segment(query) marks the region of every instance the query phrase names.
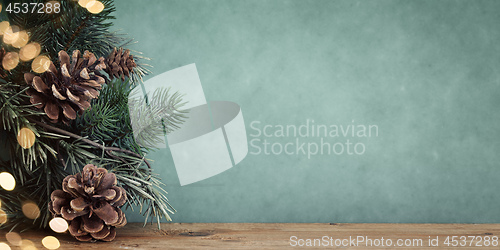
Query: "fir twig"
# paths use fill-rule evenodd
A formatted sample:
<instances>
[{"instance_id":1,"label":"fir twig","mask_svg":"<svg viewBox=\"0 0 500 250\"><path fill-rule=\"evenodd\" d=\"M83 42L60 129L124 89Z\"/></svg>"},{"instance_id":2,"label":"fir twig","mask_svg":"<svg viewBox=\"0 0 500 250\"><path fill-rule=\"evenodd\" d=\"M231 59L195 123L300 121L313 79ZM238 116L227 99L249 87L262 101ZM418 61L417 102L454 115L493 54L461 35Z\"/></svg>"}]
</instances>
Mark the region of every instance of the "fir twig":
<instances>
[{"instance_id":1,"label":"fir twig","mask_svg":"<svg viewBox=\"0 0 500 250\"><path fill-rule=\"evenodd\" d=\"M77 135L65 130L55 127L52 126L39 121L31 120L30 121L38 125L54 132L56 132L84 142L95 147L103 150L107 152L111 151L122 152L144 160L144 163L149 167L147 168L151 168L150 164L145 158L138 154L132 151L125 149L114 147L107 147L95 142L81 136Z\"/></svg>"},{"instance_id":2,"label":"fir twig","mask_svg":"<svg viewBox=\"0 0 500 250\"><path fill-rule=\"evenodd\" d=\"M65 51L67 51L71 45L75 40L78 35L79 35L82 30L86 25L86 22L90 19L91 15L89 14L87 14L87 16L81 23L75 31L69 40L64 48Z\"/></svg>"}]
</instances>

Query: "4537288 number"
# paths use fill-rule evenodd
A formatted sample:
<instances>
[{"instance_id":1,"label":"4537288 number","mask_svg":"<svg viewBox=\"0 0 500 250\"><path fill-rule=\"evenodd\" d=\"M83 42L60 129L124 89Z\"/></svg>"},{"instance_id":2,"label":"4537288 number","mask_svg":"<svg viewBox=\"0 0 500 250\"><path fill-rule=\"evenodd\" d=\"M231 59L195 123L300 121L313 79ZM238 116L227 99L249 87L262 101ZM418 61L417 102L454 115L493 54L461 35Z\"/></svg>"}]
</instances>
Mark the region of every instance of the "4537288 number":
<instances>
[{"instance_id":1,"label":"4537288 number","mask_svg":"<svg viewBox=\"0 0 500 250\"><path fill-rule=\"evenodd\" d=\"M14 13L16 14L21 13L25 14L29 13L34 14L42 14L59 13L61 10L61 4L58 2L50 2L46 3L9 3L6 8L5 11L9 13Z\"/></svg>"},{"instance_id":2,"label":"4537288 number","mask_svg":"<svg viewBox=\"0 0 500 250\"><path fill-rule=\"evenodd\" d=\"M467 236L447 236L443 244L448 247L452 246L453 247L472 247L470 246L479 247L495 247L499 245L499 237L497 236L474 236L471 235Z\"/></svg>"}]
</instances>

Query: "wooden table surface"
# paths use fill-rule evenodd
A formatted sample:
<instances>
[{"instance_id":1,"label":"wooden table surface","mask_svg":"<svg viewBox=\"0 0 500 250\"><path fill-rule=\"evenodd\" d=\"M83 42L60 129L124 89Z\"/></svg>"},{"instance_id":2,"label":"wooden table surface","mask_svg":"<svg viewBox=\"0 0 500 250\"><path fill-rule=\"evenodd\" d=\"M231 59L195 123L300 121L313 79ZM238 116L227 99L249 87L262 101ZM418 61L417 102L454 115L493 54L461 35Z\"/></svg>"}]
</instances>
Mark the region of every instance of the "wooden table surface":
<instances>
[{"instance_id":1,"label":"wooden table surface","mask_svg":"<svg viewBox=\"0 0 500 250\"><path fill-rule=\"evenodd\" d=\"M339 248L346 249L471 249L499 249L500 224L334 224L315 224L311 223L303 224L294 223L286 224L220 223L206 224L174 223L162 224L162 229L158 230L156 224L144 226L139 223L130 223L123 228L119 229L116 239L112 242L82 243L75 240L68 234L59 234L49 231L28 231L20 234L23 239L31 240L38 249L45 249L42 245L41 241L43 237L50 235L56 236L62 245L59 249L223 249L275 249L292 248L325 249ZM4 234L0 237L0 242L7 242ZM307 243L316 244L316 247L305 247ZM439 245L436 247L429 247L430 243ZM406 243L411 246L395 246ZM10 246L14 249L23 249L19 247ZM448 247L445 241L448 237Z\"/></svg>"}]
</instances>

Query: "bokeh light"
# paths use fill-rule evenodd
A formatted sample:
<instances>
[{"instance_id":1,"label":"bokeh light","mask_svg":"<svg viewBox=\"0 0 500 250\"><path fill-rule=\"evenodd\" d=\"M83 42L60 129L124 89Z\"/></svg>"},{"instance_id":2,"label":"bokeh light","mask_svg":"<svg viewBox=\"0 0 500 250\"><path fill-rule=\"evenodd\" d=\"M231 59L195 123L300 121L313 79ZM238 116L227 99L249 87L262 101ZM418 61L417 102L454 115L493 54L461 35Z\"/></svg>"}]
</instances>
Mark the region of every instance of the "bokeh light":
<instances>
[{"instance_id":1,"label":"bokeh light","mask_svg":"<svg viewBox=\"0 0 500 250\"><path fill-rule=\"evenodd\" d=\"M2 172L1 174L0 172L0 186L4 189L8 191L12 191L15 187L16 186L16 182L14 178L10 173L6 172Z\"/></svg>"},{"instance_id":2,"label":"bokeh light","mask_svg":"<svg viewBox=\"0 0 500 250\"><path fill-rule=\"evenodd\" d=\"M33 43L30 43L21 48L19 52L19 56L22 61L29 61L33 59L39 55L41 51L41 45L35 42L31 42Z\"/></svg>"},{"instance_id":3,"label":"bokeh light","mask_svg":"<svg viewBox=\"0 0 500 250\"><path fill-rule=\"evenodd\" d=\"M99 1L94 0L89 2L86 5L87 10L92 13L95 14L97 14L103 11L104 7L104 5L103 3Z\"/></svg>"},{"instance_id":4,"label":"bokeh light","mask_svg":"<svg viewBox=\"0 0 500 250\"><path fill-rule=\"evenodd\" d=\"M0 242L0 250L11 250L10 246L7 244L3 242Z\"/></svg>"},{"instance_id":5,"label":"bokeh light","mask_svg":"<svg viewBox=\"0 0 500 250\"><path fill-rule=\"evenodd\" d=\"M22 242L22 238L21 237L18 233L14 232L10 232L6 234L5 237L10 244L14 246L21 246Z\"/></svg>"},{"instance_id":6,"label":"bokeh light","mask_svg":"<svg viewBox=\"0 0 500 250\"><path fill-rule=\"evenodd\" d=\"M26 239L23 239L21 242L21 250L36 250L37 248L34 243L30 240Z\"/></svg>"},{"instance_id":7,"label":"bokeh light","mask_svg":"<svg viewBox=\"0 0 500 250\"><path fill-rule=\"evenodd\" d=\"M30 219L35 219L39 217L40 215L40 210L36 203L29 201L31 202L27 202L22 205L22 211L25 216Z\"/></svg>"},{"instance_id":8,"label":"bokeh light","mask_svg":"<svg viewBox=\"0 0 500 250\"><path fill-rule=\"evenodd\" d=\"M25 31L19 31L18 34L17 40L12 43L12 46L16 48L20 48L24 46L28 43L29 39L29 36L27 32Z\"/></svg>"},{"instance_id":9,"label":"bokeh light","mask_svg":"<svg viewBox=\"0 0 500 250\"><path fill-rule=\"evenodd\" d=\"M49 223L50 228L55 232L60 233L61 233L65 232L68 228L68 224L66 220L60 217L54 217Z\"/></svg>"},{"instance_id":10,"label":"bokeh light","mask_svg":"<svg viewBox=\"0 0 500 250\"><path fill-rule=\"evenodd\" d=\"M41 55L42 56L38 56L33 60L32 65L32 70L37 73L43 73L49 69L50 65L50 60L47 56Z\"/></svg>"},{"instance_id":11,"label":"bokeh light","mask_svg":"<svg viewBox=\"0 0 500 250\"><path fill-rule=\"evenodd\" d=\"M80 6L86 8L87 4L92 1L94 0L79 0L78 3Z\"/></svg>"},{"instance_id":12,"label":"bokeh light","mask_svg":"<svg viewBox=\"0 0 500 250\"><path fill-rule=\"evenodd\" d=\"M10 23L7 21L4 21L0 22L0 35L3 35L8 28L10 27Z\"/></svg>"},{"instance_id":13,"label":"bokeh light","mask_svg":"<svg viewBox=\"0 0 500 250\"><path fill-rule=\"evenodd\" d=\"M58 239L56 237L52 236L46 236L46 237L42 239L42 243L45 248L50 249L58 249L60 247L60 243Z\"/></svg>"},{"instance_id":14,"label":"bokeh light","mask_svg":"<svg viewBox=\"0 0 500 250\"><path fill-rule=\"evenodd\" d=\"M17 52L9 52L5 54L3 59L2 61L2 65L5 70L9 70L9 71L13 69L18 66L19 60L19 56Z\"/></svg>"},{"instance_id":15,"label":"bokeh light","mask_svg":"<svg viewBox=\"0 0 500 250\"><path fill-rule=\"evenodd\" d=\"M4 31L3 38L4 43L8 44L12 44L18 40L20 34L20 30L18 26L14 25L12 26L10 26Z\"/></svg>"},{"instance_id":16,"label":"bokeh light","mask_svg":"<svg viewBox=\"0 0 500 250\"><path fill-rule=\"evenodd\" d=\"M0 209L0 225L1 225L7 222L8 218L6 212L4 210Z\"/></svg>"},{"instance_id":17,"label":"bokeh light","mask_svg":"<svg viewBox=\"0 0 500 250\"><path fill-rule=\"evenodd\" d=\"M25 149L31 148L34 144L36 139L36 137L34 133L31 129L24 127L19 131L17 136L17 140L20 146Z\"/></svg>"}]
</instances>

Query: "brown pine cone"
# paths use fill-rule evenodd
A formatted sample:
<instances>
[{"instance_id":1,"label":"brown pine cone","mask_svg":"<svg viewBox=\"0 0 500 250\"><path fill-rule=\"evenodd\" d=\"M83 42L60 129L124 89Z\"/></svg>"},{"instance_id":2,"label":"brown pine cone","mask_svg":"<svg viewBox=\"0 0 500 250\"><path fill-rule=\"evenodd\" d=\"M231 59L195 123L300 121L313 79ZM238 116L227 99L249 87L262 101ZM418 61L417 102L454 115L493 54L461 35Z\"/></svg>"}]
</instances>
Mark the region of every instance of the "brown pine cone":
<instances>
[{"instance_id":1,"label":"brown pine cone","mask_svg":"<svg viewBox=\"0 0 500 250\"><path fill-rule=\"evenodd\" d=\"M130 50L123 51L123 47L118 50L114 47L113 53L112 51L105 61L107 66L105 70L108 74L110 79L117 78L121 78L124 82L125 77L129 77L130 74L137 65L132 55L130 55Z\"/></svg>"},{"instance_id":2,"label":"brown pine cone","mask_svg":"<svg viewBox=\"0 0 500 250\"><path fill-rule=\"evenodd\" d=\"M51 200L49 203L49 209L54 216L61 216L69 222L69 230L70 234L80 241L93 241L97 240L108 241L112 241L116 235L115 227L122 227L127 223L125 215L119 207L125 204L127 198L125 190L123 188L116 186L117 182L115 174L109 173L103 168L98 168L91 164L89 164L84 167L82 172L75 175L69 175L63 181L62 185L63 189L53 191L51 195Z\"/></svg>"},{"instance_id":3,"label":"brown pine cone","mask_svg":"<svg viewBox=\"0 0 500 250\"><path fill-rule=\"evenodd\" d=\"M60 70L58 71L52 61L48 71L39 76L29 73L24 74L25 81L34 88L28 89L27 94L32 97L30 100L32 104L37 104L36 107L44 110L48 117L53 122L63 121L66 123L76 118L77 112L82 112L90 107L90 100L98 97L101 85L105 83L105 79L99 71L103 70L106 66L103 57L97 59L93 53L85 51L83 55L77 49L73 53L70 65L70 57L63 49L59 53Z\"/></svg>"}]
</instances>

